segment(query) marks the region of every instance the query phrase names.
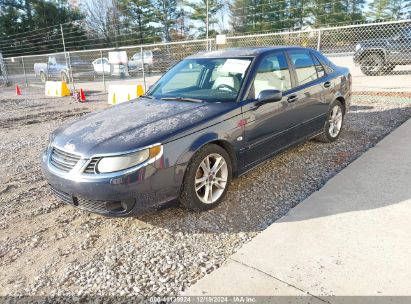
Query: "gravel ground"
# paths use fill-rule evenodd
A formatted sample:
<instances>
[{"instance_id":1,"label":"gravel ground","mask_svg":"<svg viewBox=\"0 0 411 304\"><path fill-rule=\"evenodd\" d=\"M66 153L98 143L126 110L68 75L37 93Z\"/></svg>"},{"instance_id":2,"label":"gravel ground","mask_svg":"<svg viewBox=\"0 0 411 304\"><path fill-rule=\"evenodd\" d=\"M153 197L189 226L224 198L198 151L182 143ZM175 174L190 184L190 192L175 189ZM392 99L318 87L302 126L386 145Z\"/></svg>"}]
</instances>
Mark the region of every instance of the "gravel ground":
<instances>
[{"instance_id":1,"label":"gravel ground","mask_svg":"<svg viewBox=\"0 0 411 304\"><path fill-rule=\"evenodd\" d=\"M107 107L105 95L96 95L89 98L89 102L82 104L73 102L70 98L45 98L39 91L22 96L14 96L12 90L0 89L0 159L0 264L0 296L37 295L83 296L88 295L116 296L129 295L176 295L222 264L227 257L313 192L319 189L326 181L411 116L411 102L362 96L356 99L346 120L345 128L338 142L331 144L325 144L311 141L291 149L254 169L244 176L234 180L225 201L216 209L200 214L192 213L175 206L135 218L117 219L106 218L79 210L59 202L50 192L41 174L39 162L39 156L47 141L48 134L55 128L88 112Z\"/></svg>"}]
</instances>

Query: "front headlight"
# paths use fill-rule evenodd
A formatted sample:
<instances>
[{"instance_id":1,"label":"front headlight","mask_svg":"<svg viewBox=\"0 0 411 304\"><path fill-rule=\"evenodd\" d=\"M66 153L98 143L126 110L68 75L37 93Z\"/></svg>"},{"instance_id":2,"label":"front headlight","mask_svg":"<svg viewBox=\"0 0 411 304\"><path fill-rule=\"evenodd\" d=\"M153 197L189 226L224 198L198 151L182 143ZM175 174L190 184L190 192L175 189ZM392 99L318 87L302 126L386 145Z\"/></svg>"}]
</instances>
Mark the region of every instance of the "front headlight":
<instances>
[{"instance_id":1,"label":"front headlight","mask_svg":"<svg viewBox=\"0 0 411 304\"><path fill-rule=\"evenodd\" d=\"M158 159L162 152L162 145L158 145L149 148L132 153L118 156L103 157L97 164L97 171L100 173L109 173L124 170L136 166L149 160L154 160Z\"/></svg>"},{"instance_id":2,"label":"front headlight","mask_svg":"<svg viewBox=\"0 0 411 304\"><path fill-rule=\"evenodd\" d=\"M361 49L361 44L357 44L355 47L356 52L357 51Z\"/></svg>"}]
</instances>

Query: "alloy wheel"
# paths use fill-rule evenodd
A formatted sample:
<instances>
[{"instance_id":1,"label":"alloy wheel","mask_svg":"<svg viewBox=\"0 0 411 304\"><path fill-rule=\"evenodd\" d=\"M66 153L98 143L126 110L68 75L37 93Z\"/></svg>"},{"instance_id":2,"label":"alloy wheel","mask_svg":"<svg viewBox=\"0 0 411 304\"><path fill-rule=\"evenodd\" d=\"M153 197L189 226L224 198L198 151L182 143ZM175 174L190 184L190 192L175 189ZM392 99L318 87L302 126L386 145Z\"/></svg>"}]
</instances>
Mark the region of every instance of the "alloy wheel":
<instances>
[{"instance_id":1,"label":"alloy wheel","mask_svg":"<svg viewBox=\"0 0 411 304\"><path fill-rule=\"evenodd\" d=\"M343 120L343 115L341 107L339 105L335 105L332 109L329 119L329 133L331 137L337 137L340 132Z\"/></svg>"},{"instance_id":2,"label":"alloy wheel","mask_svg":"<svg viewBox=\"0 0 411 304\"><path fill-rule=\"evenodd\" d=\"M382 60L380 56L376 54L371 54L365 58L362 64L363 71L370 75L375 75L379 74L382 68L383 68L383 64Z\"/></svg>"},{"instance_id":3,"label":"alloy wheel","mask_svg":"<svg viewBox=\"0 0 411 304\"><path fill-rule=\"evenodd\" d=\"M214 153L213 154L207 155L201 162L196 172L195 179L195 190L197 195L201 202L207 204L211 204L215 202L220 198L224 191L227 185L228 175L228 167L226 161L220 154Z\"/></svg>"}]
</instances>

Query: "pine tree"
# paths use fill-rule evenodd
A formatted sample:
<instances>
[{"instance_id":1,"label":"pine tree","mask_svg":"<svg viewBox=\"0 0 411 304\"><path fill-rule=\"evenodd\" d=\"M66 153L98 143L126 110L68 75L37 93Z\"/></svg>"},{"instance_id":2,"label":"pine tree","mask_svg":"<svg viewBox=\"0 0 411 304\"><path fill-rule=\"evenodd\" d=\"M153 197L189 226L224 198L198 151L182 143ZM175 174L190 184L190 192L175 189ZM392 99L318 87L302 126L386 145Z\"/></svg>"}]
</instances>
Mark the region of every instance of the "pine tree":
<instances>
[{"instance_id":1,"label":"pine tree","mask_svg":"<svg viewBox=\"0 0 411 304\"><path fill-rule=\"evenodd\" d=\"M188 5L192 10L191 14L189 15L191 19L200 23L201 25L196 29L199 33L198 37L204 37L206 32L206 19L207 15L206 11L207 0L202 0L200 1L189 1L184 4ZM210 36L214 36L217 33L213 27L218 21L216 17L217 14L224 6L221 0L208 0L209 22L209 28Z\"/></svg>"},{"instance_id":2,"label":"pine tree","mask_svg":"<svg viewBox=\"0 0 411 304\"><path fill-rule=\"evenodd\" d=\"M117 4L120 16L123 31L122 35L129 33L131 35L125 35L125 39L128 44L133 43L135 39L137 44L142 44L153 41L155 37L155 32L151 24L156 22L156 18L155 13L152 8L152 4L150 0L119 0Z\"/></svg>"},{"instance_id":3,"label":"pine tree","mask_svg":"<svg viewBox=\"0 0 411 304\"><path fill-rule=\"evenodd\" d=\"M365 17L362 12L365 5L366 0L346 0L334 1L330 2L330 0L312 0L310 4L310 14L314 20L313 24L317 26L336 25L340 25L352 23L357 21L361 21L365 19Z\"/></svg>"},{"instance_id":4,"label":"pine tree","mask_svg":"<svg viewBox=\"0 0 411 304\"><path fill-rule=\"evenodd\" d=\"M373 0L369 5L369 11L367 15L374 21L387 19L391 17L391 13L389 10L389 4L392 0Z\"/></svg>"},{"instance_id":5,"label":"pine tree","mask_svg":"<svg viewBox=\"0 0 411 304\"><path fill-rule=\"evenodd\" d=\"M157 21L161 26L160 30L162 33L163 39L166 43L171 41L171 34L172 30L175 26L178 16L179 8L178 10L177 0L154 0L153 5L153 10L155 15L154 15Z\"/></svg>"},{"instance_id":6,"label":"pine tree","mask_svg":"<svg viewBox=\"0 0 411 304\"><path fill-rule=\"evenodd\" d=\"M86 40L85 31L72 21L74 21L84 18L78 9L74 9L64 0L53 1L39 0L33 1L27 0L0 0L0 50L5 57L10 56L26 55L64 51L61 41L61 33L59 24L65 24L65 29L72 34L69 34L73 41L68 45L74 48L79 48L78 40ZM28 31L31 34L23 35L20 34Z\"/></svg>"},{"instance_id":7,"label":"pine tree","mask_svg":"<svg viewBox=\"0 0 411 304\"><path fill-rule=\"evenodd\" d=\"M368 14L368 17L373 20L397 20L402 19L411 18L411 0L373 0L369 5L370 10Z\"/></svg>"}]
</instances>

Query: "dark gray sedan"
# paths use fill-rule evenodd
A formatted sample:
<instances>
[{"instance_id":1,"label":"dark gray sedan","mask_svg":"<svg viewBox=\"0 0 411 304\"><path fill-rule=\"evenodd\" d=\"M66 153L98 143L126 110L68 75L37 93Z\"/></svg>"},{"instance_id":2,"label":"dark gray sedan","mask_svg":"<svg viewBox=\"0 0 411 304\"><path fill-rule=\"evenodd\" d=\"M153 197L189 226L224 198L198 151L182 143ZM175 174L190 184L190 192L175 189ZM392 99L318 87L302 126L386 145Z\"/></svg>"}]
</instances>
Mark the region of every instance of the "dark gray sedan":
<instances>
[{"instance_id":1,"label":"dark gray sedan","mask_svg":"<svg viewBox=\"0 0 411 304\"><path fill-rule=\"evenodd\" d=\"M54 193L66 203L89 211L111 216L124 216L136 214L177 199L184 206L192 210L201 211L215 207L223 200L232 178L242 174L286 148L314 137L325 142L333 142L340 136L345 114L349 108L351 97L351 76L348 69L336 66L320 53L311 49L292 47L232 49L202 53L188 57L174 66L143 96L136 100L85 116L79 120L56 130L50 135L50 142L42 157L43 172Z\"/></svg>"}]
</instances>

